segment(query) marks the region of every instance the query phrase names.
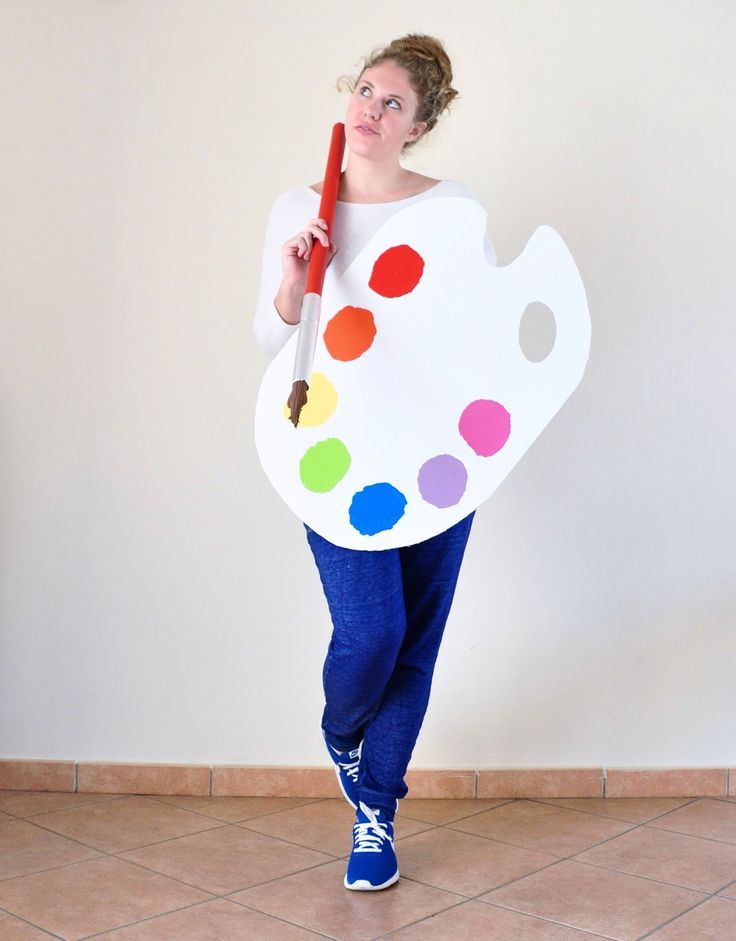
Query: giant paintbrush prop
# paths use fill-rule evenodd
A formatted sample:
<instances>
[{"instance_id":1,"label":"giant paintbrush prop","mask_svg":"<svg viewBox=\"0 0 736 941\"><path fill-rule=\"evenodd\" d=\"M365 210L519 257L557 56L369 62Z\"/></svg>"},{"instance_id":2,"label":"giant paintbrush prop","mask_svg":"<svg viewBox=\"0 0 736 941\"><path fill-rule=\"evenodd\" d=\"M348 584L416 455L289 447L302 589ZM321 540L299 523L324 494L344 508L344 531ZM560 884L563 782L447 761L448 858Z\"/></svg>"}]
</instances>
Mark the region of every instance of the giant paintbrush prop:
<instances>
[{"instance_id":1,"label":"giant paintbrush prop","mask_svg":"<svg viewBox=\"0 0 736 941\"><path fill-rule=\"evenodd\" d=\"M291 393L288 400L291 421L296 428L301 411L307 400L308 380L311 374L318 333L322 290L329 251L316 236L313 240L301 310ZM335 206L339 188L345 141L345 129L343 123L336 123L333 127L318 216L326 221L328 238L331 234Z\"/></svg>"}]
</instances>

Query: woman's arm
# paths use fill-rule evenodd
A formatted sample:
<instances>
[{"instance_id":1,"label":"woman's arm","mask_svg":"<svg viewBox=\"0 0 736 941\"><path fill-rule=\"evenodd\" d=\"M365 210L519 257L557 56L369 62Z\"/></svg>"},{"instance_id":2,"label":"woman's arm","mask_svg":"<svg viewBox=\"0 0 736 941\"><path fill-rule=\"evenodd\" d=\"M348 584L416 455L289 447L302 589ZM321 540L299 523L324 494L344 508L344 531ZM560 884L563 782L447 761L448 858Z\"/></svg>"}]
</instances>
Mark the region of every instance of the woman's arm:
<instances>
[{"instance_id":1,"label":"woman's arm","mask_svg":"<svg viewBox=\"0 0 736 941\"><path fill-rule=\"evenodd\" d=\"M254 324L254 331L264 351L273 358L286 343L298 326L313 238L319 238L325 245L329 243L322 220L311 219L305 225L304 218L309 206L304 203L303 189L296 189L283 194L273 204L267 224L262 257L261 278ZM330 249L328 265L334 254L334 244Z\"/></svg>"},{"instance_id":2,"label":"woman's arm","mask_svg":"<svg viewBox=\"0 0 736 941\"><path fill-rule=\"evenodd\" d=\"M261 346L270 358L273 358L288 341L298 326L298 313L294 322L288 322L283 319L274 303L282 281L281 247L294 228L294 195L290 192L283 194L276 199L271 209L267 223L263 245L260 281L253 330Z\"/></svg>"}]
</instances>

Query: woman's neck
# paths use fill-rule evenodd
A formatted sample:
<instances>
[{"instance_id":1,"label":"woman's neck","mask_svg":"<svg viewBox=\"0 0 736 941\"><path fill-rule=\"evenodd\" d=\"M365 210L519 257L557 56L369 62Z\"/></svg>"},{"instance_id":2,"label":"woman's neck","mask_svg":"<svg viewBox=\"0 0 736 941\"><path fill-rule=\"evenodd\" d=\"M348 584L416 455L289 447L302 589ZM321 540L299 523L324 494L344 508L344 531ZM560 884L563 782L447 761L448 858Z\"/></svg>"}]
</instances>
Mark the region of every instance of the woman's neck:
<instances>
[{"instance_id":1,"label":"woman's neck","mask_svg":"<svg viewBox=\"0 0 736 941\"><path fill-rule=\"evenodd\" d=\"M338 197L341 201L366 203L391 201L407 195L412 189L416 189L419 175L405 169L399 163L381 164L361 158L349 153L347 165L342 175Z\"/></svg>"}]
</instances>

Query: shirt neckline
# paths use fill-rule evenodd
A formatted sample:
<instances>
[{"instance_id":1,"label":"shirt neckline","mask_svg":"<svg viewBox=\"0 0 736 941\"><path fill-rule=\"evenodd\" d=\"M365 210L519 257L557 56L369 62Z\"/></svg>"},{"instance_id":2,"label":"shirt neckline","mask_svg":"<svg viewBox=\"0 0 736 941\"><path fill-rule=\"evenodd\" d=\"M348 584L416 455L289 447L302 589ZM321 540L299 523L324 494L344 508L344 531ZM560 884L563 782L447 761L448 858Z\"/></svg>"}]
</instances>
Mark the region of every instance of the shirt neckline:
<instances>
[{"instance_id":1,"label":"shirt neckline","mask_svg":"<svg viewBox=\"0 0 736 941\"><path fill-rule=\"evenodd\" d=\"M367 203L351 202L339 200L336 201L338 205L368 207L376 207L399 204L418 197L430 193L442 184L445 180L440 180L425 190L414 195L395 200L384 202ZM308 184L304 187L314 196L321 199L322 194L318 193Z\"/></svg>"}]
</instances>

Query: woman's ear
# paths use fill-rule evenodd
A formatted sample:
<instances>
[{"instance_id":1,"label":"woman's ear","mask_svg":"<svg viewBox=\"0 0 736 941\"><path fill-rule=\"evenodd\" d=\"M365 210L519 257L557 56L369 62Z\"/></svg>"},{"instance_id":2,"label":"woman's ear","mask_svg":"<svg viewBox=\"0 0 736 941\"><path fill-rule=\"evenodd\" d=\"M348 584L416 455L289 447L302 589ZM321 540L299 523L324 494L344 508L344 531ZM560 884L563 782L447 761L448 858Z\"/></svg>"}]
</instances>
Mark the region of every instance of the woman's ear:
<instances>
[{"instance_id":1,"label":"woman's ear","mask_svg":"<svg viewBox=\"0 0 736 941\"><path fill-rule=\"evenodd\" d=\"M407 139L407 142L414 141L420 138L428 126L426 122L420 122L415 124L414 124L411 130Z\"/></svg>"}]
</instances>

